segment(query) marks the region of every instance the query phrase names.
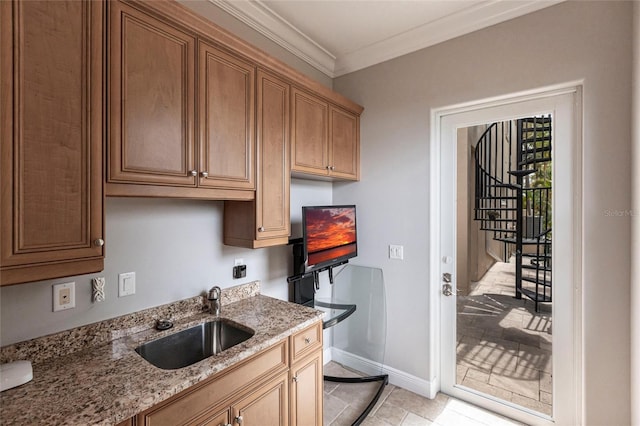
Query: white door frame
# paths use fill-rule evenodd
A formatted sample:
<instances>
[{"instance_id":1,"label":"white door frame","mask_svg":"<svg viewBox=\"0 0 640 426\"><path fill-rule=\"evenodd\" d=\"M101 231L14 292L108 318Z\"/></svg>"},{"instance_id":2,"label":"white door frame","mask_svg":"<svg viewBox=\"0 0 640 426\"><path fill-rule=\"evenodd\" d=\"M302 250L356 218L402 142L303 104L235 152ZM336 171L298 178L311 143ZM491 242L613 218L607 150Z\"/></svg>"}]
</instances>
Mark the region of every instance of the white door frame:
<instances>
[{"instance_id":1,"label":"white door frame","mask_svg":"<svg viewBox=\"0 0 640 426\"><path fill-rule=\"evenodd\" d=\"M443 388L454 396L482 406L496 412L530 424L582 424L583 414L582 267L583 262L582 247L582 179L582 81L436 109L431 111L430 181L430 348L431 396ZM568 120L570 126L554 126L554 140L571 141L567 144L553 143L553 169L554 185L553 198L554 248L553 252L554 282L572 283L567 286L554 286L554 300L566 301L569 305L557 310L558 303L552 303L552 315L554 320L553 339L553 419L535 412L455 384L455 361L444 359L444 348L455 348L455 296L446 297L441 294L442 272L452 273L455 294L455 243L455 214L442 214L443 205L455 208L456 175L455 170L456 134L459 128L550 112L558 119ZM562 254L562 264L556 261L557 254ZM443 185L452 190L443 191ZM444 326L451 327L442 333Z\"/></svg>"}]
</instances>

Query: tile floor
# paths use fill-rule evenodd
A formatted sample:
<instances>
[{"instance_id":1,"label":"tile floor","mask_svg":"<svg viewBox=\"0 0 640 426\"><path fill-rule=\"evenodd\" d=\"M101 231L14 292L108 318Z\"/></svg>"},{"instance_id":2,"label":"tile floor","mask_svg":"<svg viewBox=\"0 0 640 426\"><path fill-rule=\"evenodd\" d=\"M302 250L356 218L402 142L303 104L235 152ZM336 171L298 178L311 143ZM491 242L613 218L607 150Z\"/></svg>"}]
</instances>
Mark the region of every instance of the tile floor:
<instances>
[{"instance_id":1,"label":"tile floor","mask_svg":"<svg viewBox=\"0 0 640 426\"><path fill-rule=\"evenodd\" d=\"M514 298L515 269L513 263L497 262L480 281L472 283L470 294L466 296L458 296L457 383L546 414L551 414L552 391L552 354L551 347L552 329L551 304L539 304L539 312L535 312L533 302L525 297L521 301Z\"/></svg>"},{"instance_id":2,"label":"tile floor","mask_svg":"<svg viewBox=\"0 0 640 426\"><path fill-rule=\"evenodd\" d=\"M457 382L472 388L546 414L551 414L552 390L552 361L551 343L552 329L551 304L540 304L539 312L535 312L533 302L525 297L521 301L514 298L515 271L513 263L496 263L481 281L473 283L469 296L458 296ZM366 426L386 426L429 425L450 426L521 425L519 423L440 393L433 401L393 385L388 385L375 407L362 424ZM324 381L324 425L329 426L351 425L371 399L380 384L341 384ZM325 374L337 376L353 376L359 374L344 368L333 361L325 365Z\"/></svg>"},{"instance_id":3,"label":"tile floor","mask_svg":"<svg viewBox=\"0 0 640 426\"><path fill-rule=\"evenodd\" d=\"M521 424L472 405L439 393L435 399L431 400L393 385L387 385L378 402L372 411L362 424L364 426L424 426L428 425L445 426L509 426ZM378 388L379 383L361 384L344 384L324 381L324 426L350 426L364 409L375 393ZM325 367L325 374L337 376L351 376L358 375L334 362L330 362Z\"/></svg>"}]
</instances>

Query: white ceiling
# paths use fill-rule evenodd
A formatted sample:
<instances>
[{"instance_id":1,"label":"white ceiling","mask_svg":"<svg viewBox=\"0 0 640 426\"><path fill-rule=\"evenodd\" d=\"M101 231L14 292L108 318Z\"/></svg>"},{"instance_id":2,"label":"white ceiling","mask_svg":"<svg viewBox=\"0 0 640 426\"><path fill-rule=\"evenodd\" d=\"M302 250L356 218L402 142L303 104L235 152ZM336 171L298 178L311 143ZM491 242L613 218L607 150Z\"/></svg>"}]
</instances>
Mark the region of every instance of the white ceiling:
<instances>
[{"instance_id":1,"label":"white ceiling","mask_svg":"<svg viewBox=\"0 0 640 426\"><path fill-rule=\"evenodd\" d=\"M213 4L231 14L322 72L332 78L370 66L543 8L556 4L563 0L339 0L208 0Z\"/></svg>"}]
</instances>

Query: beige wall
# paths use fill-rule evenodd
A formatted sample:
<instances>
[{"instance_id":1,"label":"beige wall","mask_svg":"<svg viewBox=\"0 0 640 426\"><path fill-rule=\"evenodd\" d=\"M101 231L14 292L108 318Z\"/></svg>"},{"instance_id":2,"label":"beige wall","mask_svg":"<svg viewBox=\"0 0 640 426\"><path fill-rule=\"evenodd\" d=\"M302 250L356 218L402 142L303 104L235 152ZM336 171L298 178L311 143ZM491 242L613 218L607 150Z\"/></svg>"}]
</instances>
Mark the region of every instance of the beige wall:
<instances>
[{"instance_id":1,"label":"beige wall","mask_svg":"<svg viewBox=\"0 0 640 426\"><path fill-rule=\"evenodd\" d=\"M470 282L479 281L497 260L490 253L501 258L503 244L495 241L491 238L491 234L481 230L479 221L474 220L474 196L475 174L474 147L487 126L474 126L472 127L458 129L457 140L457 170L456 221L456 287L459 295L466 295L470 290Z\"/></svg>"},{"instance_id":2,"label":"beige wall","mask_svg":"<svg viewBox=\"0 0 640 426\"><path fill-rule=\"evenodd\" d=\"M631 358L632 362L631 369L631 389L632 425L640 426L640 2L635 2L633 10L634 31L633 36L633 100L632 119L633 127L632 144L633 164L632 171L633 175L632 179L633 185L632 202L632 246L631 251L632 257L631 296Z\"/></svg>"},{"instance_id":3,"label":"beige wall","mask_svg":"<svg viewBox=\"0 0 640 426\"><path fill-rule=\"evenodd\" d=\"M591 425L626 425L630 423L630 239L631 217L615 217L607 212L630 209L631 173L631 69L632 3L621 1L605 2L567 2L335 79L334 88L365 106L361 131L362 182L334 185L334 203L348 199L359 203L359 235L364 236L357 263L383 267L387 292L388 331L385 364L430 382L438 372L430 370L429 301L429 177L430 109L578 80L584 81L583 190L583 284L582 291L584 362L584 423ZM386 258L386 244L404 244L405 261L395 263Z\"/></svg>"}]
</instances>

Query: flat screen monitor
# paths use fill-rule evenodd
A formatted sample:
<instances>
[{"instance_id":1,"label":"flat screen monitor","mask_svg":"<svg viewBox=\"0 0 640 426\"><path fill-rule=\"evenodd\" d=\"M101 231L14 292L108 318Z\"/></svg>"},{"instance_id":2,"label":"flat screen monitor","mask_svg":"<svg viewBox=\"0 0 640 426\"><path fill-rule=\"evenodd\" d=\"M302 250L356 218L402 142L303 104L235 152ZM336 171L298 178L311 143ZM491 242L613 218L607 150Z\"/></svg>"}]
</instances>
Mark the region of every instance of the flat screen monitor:
<instances>
[{"instance_id":1,"label":"flat screen monitor","mask_svg":"<svg viewBox=\"0 0 640 426\"><path fill-rule=\"evenodd\" d=\"M340 206L309 206L303 207L303 241L305 265L305 271L311 271L340 263L356 256L357 250L356 205L342 205Z\"/></svg>"}]
</instances>

